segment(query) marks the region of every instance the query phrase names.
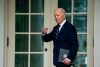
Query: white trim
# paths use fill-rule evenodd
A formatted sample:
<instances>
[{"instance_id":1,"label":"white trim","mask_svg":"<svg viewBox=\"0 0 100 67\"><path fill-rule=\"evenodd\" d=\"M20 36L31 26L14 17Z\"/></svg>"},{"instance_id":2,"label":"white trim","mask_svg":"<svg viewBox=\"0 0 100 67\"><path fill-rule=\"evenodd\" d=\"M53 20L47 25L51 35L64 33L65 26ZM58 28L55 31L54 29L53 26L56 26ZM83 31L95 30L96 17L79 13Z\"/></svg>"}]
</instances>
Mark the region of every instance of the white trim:
<instances>
[{"instance_id":1,"label":"white trim","mask_svg":"<svg viewBox=\"0 0 100 67\"><path fill-rule=\"evenodd\" d=\"M94 67L93 64L94 66L93 55L94 51L92 50L94 49L93 46L93 34L94 36L93 29L94 31L93 27L94 29L93 24L94 22L93 17L94 19L93 15L94 11L93 13L94 7L93 9L94 5L94 0L88 0L87 4L88 2L88 6L87 9L88 7L87 14L87 28L88 26L87 31L87 55L88 53L87 58L87 65L88 63L87 67Z\"/></svg>"},{"instance_id":2,"label":"white trim","mask_svg":"<svg viewBox=\"0 0 100 67\"><path fill-rule=\"evenodd\" d=\"M100 0L94 0L94 4L95 2L94 7L94 67L100 67L100 52L99 54L100 48L100 29L99 31L100 27Z\"/></svg>"},{"instance_id":3,"label":"white trim","mask_svg":"<svg viewBox=\"0 0 100 67\"><path fill-rule=\"evenodd\" d=\"M5 32L4 29L4 23L5 25L4 21L5 23L4 18L5 20L4 15L5 17L4 12L4 6L5 8L4 0L0 0L0 67L3 67L4 66L5 56L4 58L5 53L3 52L5 52L4 47L5 47L4 38L5 38L4 33Z\"/></svg>"},{"instance_id":4,"label":"white trim","mask_svg":"<svg viewBox=\"0 0 100 67\"><path fill-rule=\"evenodd\" d=\"M15 26L14 25L15 19L14 14L15 16L14 6L15 8L14 2L15 4L15 0L9 0L9 14L8 12L9 16L9 22L8 20L9 24L8 27L9 25L9 31L8 29L9 34L8 32L9 42L8 51L6 52L8 52L7 56L8 54L7 59L7 67L14 67L14 52L15 48L14 50L15 44L14 46L15 41L14 43L15 39L14 36L15 38L14 34ZM12 5L13 5L13 6L12 7ZM12 59L12 60L11 61L11 59Z\"/></svg>"}]
</instances>

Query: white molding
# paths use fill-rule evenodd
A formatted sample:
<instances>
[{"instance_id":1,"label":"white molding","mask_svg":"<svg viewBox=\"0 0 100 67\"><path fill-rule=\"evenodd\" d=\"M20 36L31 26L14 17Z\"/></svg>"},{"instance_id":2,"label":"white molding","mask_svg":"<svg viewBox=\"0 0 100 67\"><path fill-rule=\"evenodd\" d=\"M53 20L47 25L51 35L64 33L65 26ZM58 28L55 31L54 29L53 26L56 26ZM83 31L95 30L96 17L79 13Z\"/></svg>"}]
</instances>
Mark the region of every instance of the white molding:
<instances>
[{"instance_id":1,"label":"white molding","mask_svg":"<svg viewBox=\"0 0 100 67\"><path fill-rule=\"evenodd\" d=\"M94 14L93 10L94 12L94 1L92 0L88 0L87 5L87 10L88 8L87 13L87 28L88 26L87 31L87 55L88 53L87 58L87 65L88 63L87 67L94 67L93 64L94 66L93 55L94 51L92 50L94 49L93 46L93 38L94 32L93 34L94 30L93 28L95 28L93 26L94 22L93 18L94 18L93 12Z\"/></svg>"}]
</instances>

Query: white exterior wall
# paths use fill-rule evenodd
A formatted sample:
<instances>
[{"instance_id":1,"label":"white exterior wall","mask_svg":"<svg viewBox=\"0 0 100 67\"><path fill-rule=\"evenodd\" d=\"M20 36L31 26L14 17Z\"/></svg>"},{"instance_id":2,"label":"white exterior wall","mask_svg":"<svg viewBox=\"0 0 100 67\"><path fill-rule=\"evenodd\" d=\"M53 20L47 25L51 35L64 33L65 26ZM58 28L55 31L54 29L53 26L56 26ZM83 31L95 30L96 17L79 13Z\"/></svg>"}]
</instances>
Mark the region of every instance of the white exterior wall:
<instances>
[{"instance_id":1,"label":"white exterior wall","mask_svg":"<svg viewBox=\"0 0 100 67\"><path fill-rule=\"evenodd\" d=\"M3 67L3 60L4 56L3 58L4 54L4 0L0 0L0 67Z\"/></svg>"},{"instance_id":2,"label":"white exterior wall","mask_svg":"<svg viewBox=\"0 0 100 67\"><path fill-rule=\"evenodd\" d=\"M95 4L94 8L95 6L94 11L94 67L100 67L100 0L95 0Z\"/></svg>"}]
</instances>

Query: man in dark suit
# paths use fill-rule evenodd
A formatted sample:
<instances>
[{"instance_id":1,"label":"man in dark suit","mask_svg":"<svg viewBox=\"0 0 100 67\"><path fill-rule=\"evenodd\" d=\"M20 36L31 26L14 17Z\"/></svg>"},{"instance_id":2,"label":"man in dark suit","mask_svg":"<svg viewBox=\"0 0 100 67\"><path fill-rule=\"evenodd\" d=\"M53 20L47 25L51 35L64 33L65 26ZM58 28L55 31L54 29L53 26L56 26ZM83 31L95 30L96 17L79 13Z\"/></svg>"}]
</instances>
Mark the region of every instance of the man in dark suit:
<instances>
[{"instance_id":1,"label":"man in dark suit","mask_svg":"<svg viewBox=\"0 0 100 67\"><path fill-rule=\"evenodd\" d=\"M70 67L76 56L77 55L78 45L77 32L74 26L65 19L66 16L65 11L63 8L56 8L54 11L55 20L57 23L56 27L55 25L53 29L50 33L47 33L48 28L43 27L42 30L43 37L42 35L42 37L43 41L48 42L53 40L54 45L53 52L53 62L56 67ZM57 61L59 60L59 55L61 47L63 49L69 50L69 51L68 55L64 57L63 61L61 62Z\"/></svg>"}]
</instances>

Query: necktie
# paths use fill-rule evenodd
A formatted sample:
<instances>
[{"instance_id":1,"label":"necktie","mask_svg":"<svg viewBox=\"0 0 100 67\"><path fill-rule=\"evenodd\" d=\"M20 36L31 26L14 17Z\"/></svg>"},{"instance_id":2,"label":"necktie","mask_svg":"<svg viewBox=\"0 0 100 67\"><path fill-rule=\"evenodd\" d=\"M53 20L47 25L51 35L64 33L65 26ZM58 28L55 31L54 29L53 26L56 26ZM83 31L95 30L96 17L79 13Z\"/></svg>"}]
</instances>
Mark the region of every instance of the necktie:
<instances>
[{"instance_id":1,"label":"necktie","mask_svg":"<svg viewBox=\"0 0 100 67\"><path fill-rule=\"evenodd\" d=\"M60 25L57 25L56 34L55 32L56 36L56 40L60 31L59 30Z\"/></svg>"}]
</instances>

